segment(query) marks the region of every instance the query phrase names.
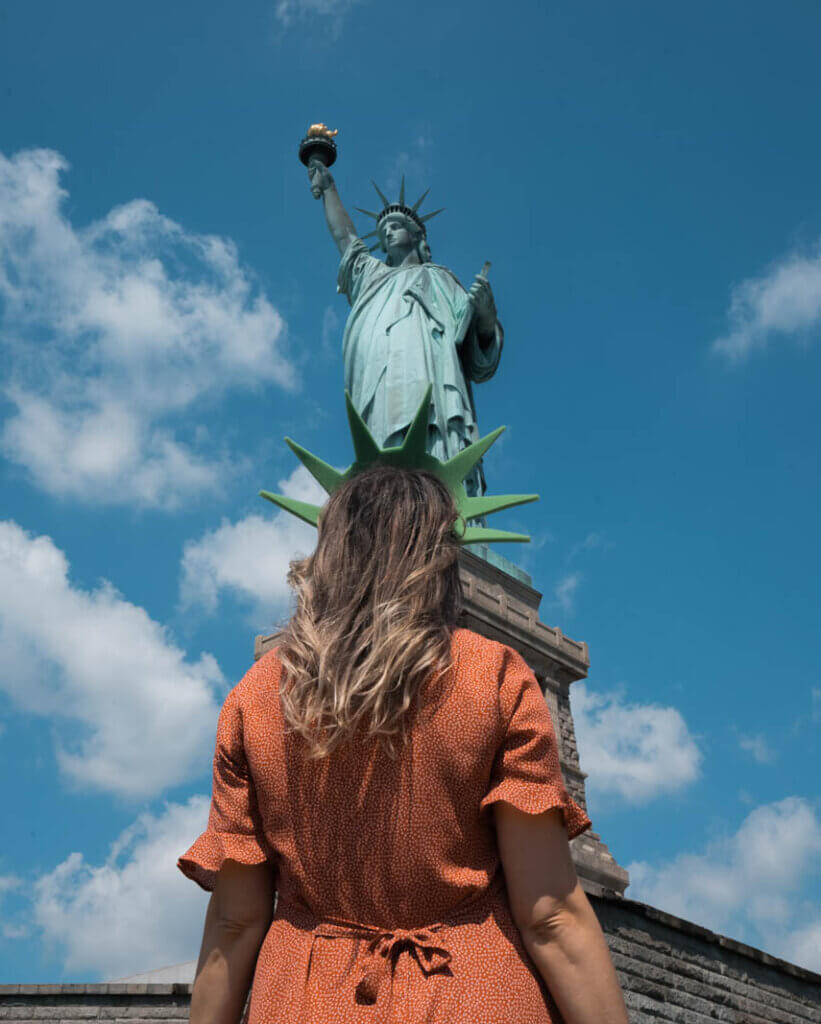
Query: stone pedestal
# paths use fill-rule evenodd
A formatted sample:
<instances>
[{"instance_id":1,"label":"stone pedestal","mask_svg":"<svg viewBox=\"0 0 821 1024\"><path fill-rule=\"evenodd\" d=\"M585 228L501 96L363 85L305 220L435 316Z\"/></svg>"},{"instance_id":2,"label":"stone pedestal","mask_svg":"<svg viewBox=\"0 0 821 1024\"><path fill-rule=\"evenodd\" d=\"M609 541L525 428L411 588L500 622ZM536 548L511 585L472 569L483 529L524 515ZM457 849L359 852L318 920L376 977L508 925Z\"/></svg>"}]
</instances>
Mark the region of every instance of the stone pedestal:
<instances>
[{"instance_id":1,"label":"stone pedestal","mask_svg":"<svg viewBox=\"0 0 821 1024\"><path fill-rule=\"evenodd\" d=\"M517 650L532 669L540 684L553 719L560 748L560 758L566 786L573 799L586 810L585 774L580 767L569 695L570 684L587 676L589 661L587 645L564 636L560 630L546 625L539 619L538 610L542 595L532 587L528 574L494 552L482 551L482 558L465 546L459 554L465 601L462 625ZM628 873L618 865L599 835L591 829L571 841L571 850L581 884L588 894L622 897L629 882ZM259 658L271 646L272 636L257 636L255 644L255 658Z\"/></svg>"},{"instance_id":2,"label":"stone pedestal","mask_svg":"<svg viewBox=\"0 0 821 1024\"><path fill-rule=\"evenodd\" d=\"M575 801L586 810L585 774L580 767L569 695L570 684L587 676L589 666L588 645L565 637L558 628L548 626L539 619L538 610L542 595L533 588L526 573L498 555L491 561L476 554L466 547L459 554L465 601L462 625L487 637L511 646L519 652L531 668L539 681L552 716L560 748L560 759L567 789ZM585 891L597 895L622 896L629 883L628 873L618 865L599 834L590 829L570 842L578 877Z\"/></svg>"}]
</instances>

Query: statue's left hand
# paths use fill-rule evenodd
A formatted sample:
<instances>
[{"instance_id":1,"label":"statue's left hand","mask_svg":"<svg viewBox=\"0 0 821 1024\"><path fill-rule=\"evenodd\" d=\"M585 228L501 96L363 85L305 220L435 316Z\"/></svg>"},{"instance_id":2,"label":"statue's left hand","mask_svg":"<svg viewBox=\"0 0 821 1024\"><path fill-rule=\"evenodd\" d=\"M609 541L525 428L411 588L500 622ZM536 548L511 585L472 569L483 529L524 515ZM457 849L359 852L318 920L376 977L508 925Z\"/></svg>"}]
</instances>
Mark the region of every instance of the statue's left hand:
<instances>
[{"instance_id":1,"label":"statue's left hand","mask_svg":"<svg viewBox=\"0 0 821 1024\"><path fill-rule=\"evenodd\" d=\"M495 329L497 318L497 312L491 287L487 278L482 274L478 274L468 292L469 299L474 307L474 313L477 329L483 334L492 334Z\"/></svg>"}]
</instances>

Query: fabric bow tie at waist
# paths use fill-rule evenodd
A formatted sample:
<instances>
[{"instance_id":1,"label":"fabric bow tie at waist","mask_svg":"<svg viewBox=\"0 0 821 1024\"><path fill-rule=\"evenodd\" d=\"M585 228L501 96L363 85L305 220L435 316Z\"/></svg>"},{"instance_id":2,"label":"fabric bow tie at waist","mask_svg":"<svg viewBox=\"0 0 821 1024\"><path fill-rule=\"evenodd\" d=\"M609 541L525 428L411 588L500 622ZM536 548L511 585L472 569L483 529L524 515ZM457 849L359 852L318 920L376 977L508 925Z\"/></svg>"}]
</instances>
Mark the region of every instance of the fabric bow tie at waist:
<instances>
[{"instance_id":1,"label":"fabric bow tie at waist","mask_svg":"<svg viewBox=\"0 0 821 1024\"><path fill-rule=\"evenodd\" d=\"M356 996L364 1002L373 1003L377 1001L380 986L384 978L392 974L399 956L403 950L409 950L425 976L438 971L450 963L451 955L447 949L437 943L434 933L441 928L440 924L421 929L406 930L397 928L389 930L355 923L337 923L327 920L314 929L314 935L325 937L340 937L369 938L368 950L370 959L356 988Z\"/></svg>"},{"instance_id":2,"label":"fabric bow tie at waist","mask_svg":"<svg viewBox=\"0 0 821 1024\"><path fill-rule=\"evenodd\" d=\"M409 929L366 924L335 917L320 919L293 892L287 881L280 891L274 918L283 917L289 919L293 925L311 932L314 937L368 939L365 963L355 990L355 998L362 1003L373 1004L377 1001L381 986L385 979L393 976L401 952L408 952L418 965L424 977L449 969L452 959L446 937L449 930L460 924L484 920L494 902L505 889L501 870L488 887L456 907L440 921Z\"/></svg>"}]
</instances>

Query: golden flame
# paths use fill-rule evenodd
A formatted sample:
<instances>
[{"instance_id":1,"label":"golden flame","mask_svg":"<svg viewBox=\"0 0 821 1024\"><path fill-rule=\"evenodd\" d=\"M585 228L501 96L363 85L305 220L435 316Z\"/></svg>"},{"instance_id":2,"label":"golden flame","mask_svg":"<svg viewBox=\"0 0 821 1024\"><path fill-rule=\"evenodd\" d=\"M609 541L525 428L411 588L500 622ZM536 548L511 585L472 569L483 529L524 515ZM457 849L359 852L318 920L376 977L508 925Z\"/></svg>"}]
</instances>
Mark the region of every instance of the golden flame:
<instances>
[{"instance_id":1,"label":"golden flame","mask_svg":"<svg viewBox=\"0 0 821 1024\"><path fill-rule=\"evenodd\" d=\"M330 139L338 134L338 130L330 130L325 124L320 122L321 123L311 124L307 133L308 137L321 138L326 138Z\"/></svg>"}]
</instances>

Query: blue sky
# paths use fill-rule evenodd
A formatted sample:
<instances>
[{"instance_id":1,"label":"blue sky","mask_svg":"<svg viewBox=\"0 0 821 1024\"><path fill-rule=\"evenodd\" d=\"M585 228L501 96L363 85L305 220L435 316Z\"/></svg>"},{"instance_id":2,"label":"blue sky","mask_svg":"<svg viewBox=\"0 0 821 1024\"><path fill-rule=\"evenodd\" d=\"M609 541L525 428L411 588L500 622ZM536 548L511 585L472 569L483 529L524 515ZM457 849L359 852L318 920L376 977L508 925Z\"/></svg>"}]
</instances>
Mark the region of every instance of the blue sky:
<instances>
[{"instance_id":1,"label":"blue sky","mask_svg":"<svg viewBox=\"0 0 821 1024\"><path fill-rule=\"evenodd\" d=\"M315 494L281 439L287 433L339 466L349 461L339 352L346 305L335 293L337 256L295 150L309 122L320 119L340 129L336 179L347 207L373 205L370 177L391 193L401 179L448 211L430 225L433 255L468 283L486 258L507 340L497 376L475 389L481 431L509 425L484 466L491 492L540 491L542 502L498 515L499 525L532 533L531 546L499 549L533 574L543 620L590 644L591 673L571 690L593 826L634 880L626 894L813 969L821 970L818 618L821 402L821 150L817 56L821 11L816 3L436 5L327 0L63 5L11 0L0 9L0 693L5 842L0 853L0 982L111 979L196 956L205 898L173 866L205 821L217 707L251 662L254 636L288 611L285 566L312 538L255 496L260 487Z\"/></svg>"}]
</instances>

